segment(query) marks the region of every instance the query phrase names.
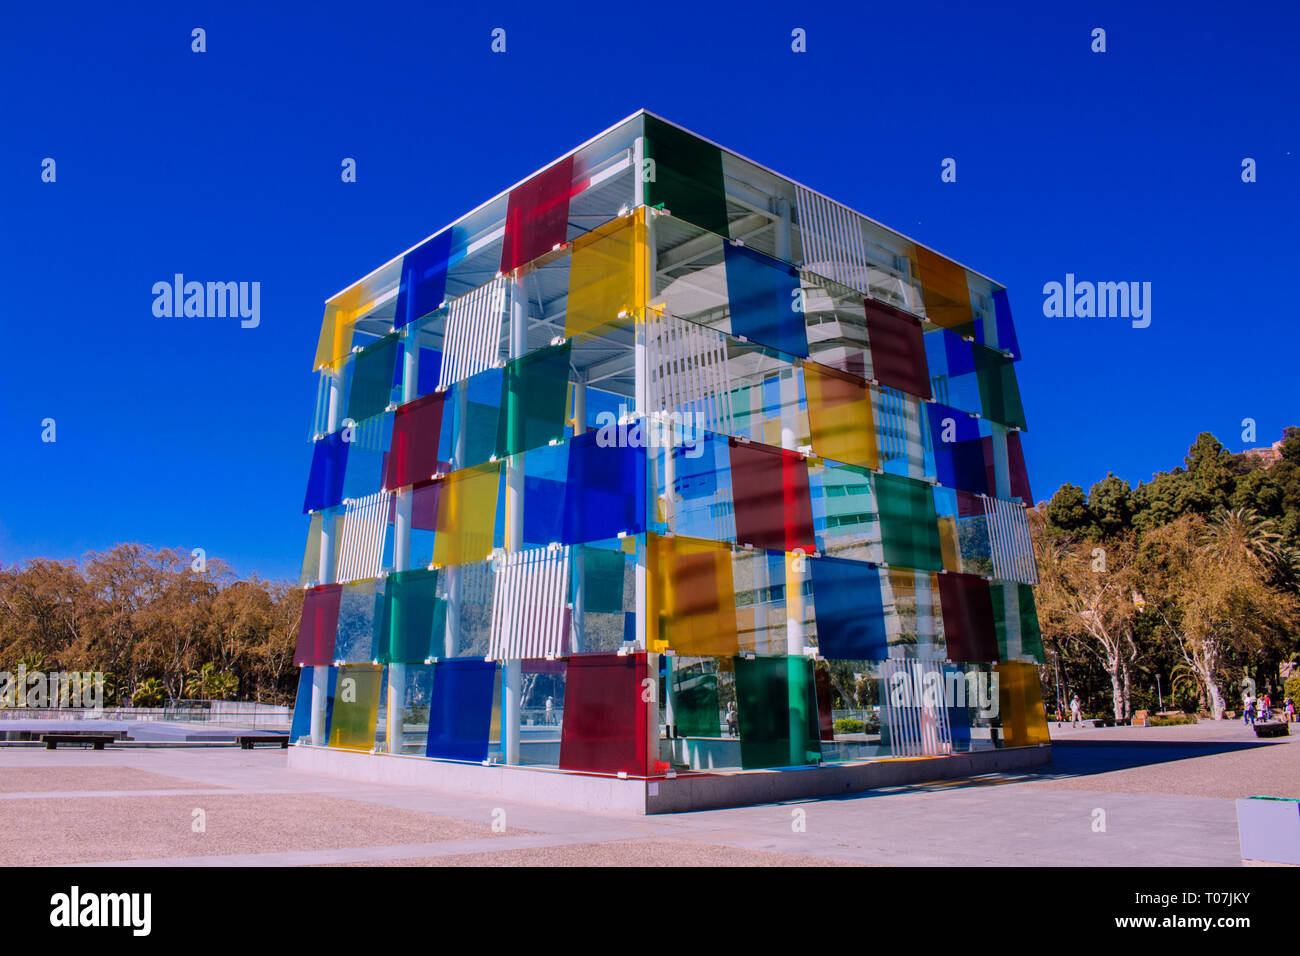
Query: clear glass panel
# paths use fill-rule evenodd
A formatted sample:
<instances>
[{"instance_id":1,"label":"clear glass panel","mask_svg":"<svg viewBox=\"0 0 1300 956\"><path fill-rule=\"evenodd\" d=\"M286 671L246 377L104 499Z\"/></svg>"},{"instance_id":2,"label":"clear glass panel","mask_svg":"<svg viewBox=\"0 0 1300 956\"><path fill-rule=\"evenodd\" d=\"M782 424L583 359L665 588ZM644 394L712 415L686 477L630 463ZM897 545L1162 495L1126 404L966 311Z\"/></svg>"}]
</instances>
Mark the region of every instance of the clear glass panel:
<instances>
[{"instance_id":1,"label":"clear glass panel","mask_svg":"<svg viewBox=\"0 0 1300 956\"><path fill-rule=\"evenodd\" d=\"M861 561L883 562L881 526L869 471L854 466L812 462L809 471L817 549L822 554Z\"/></svg>"}]
</instances>

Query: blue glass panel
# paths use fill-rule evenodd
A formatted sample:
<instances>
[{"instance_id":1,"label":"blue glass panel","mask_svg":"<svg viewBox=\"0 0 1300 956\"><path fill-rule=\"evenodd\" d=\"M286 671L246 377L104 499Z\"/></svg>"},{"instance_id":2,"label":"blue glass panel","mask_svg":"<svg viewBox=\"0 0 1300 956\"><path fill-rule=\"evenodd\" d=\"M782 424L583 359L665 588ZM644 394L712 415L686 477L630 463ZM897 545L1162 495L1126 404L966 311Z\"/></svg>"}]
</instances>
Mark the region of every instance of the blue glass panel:
<instances>
[{"instance_id":1,"label":"blue glass panel","mask_svg":"<svg viewBox=\"0 0 1300 956\"><path fill-rule=\"evenodd\" d=\"M796 271L792 266L744 247L729 243L724 246L726 276L731 318L731 333L792 355L807 357L809 353L803 312L794 310L799 283Z\"/></svg>"},{"instance_id":2,"label":"blue glass panel","mask_svg":"<svg viewBox=\"0 0 1300 956\"><path fill-rule=\"evenodd\" d=\"M310 710L313 682L313 668L309 666L300 668L300 675L293 713L290 734L291 741L295 741L310 734Z\"/></svg>"},{"instance_id":3,"label":"blue glass panel","mask_svg":"<svg viewBox=\"0 0 1300 956\"><path fill-rule=\"evenodd\" d=\"M469 659L442 660L435 665L426 755L430 757L480 762L487 759L497 667L494 662Z\"/></svg>"},{"instance_id":4,"label":"blue glass panel","mask_svg":"<svg viewBox=\"0 0 1300 956\"><path fill-rule=\"evenodd\" d=\"M971 748L971 717L972 708L968 705L964 694L945 693L949 700L948 717L953 752L968 752ZM958 688L965 691L965 668L944 664L943 671L945 688Z\"/></svg>"},{"instance_id":5,"label":"blue glass panel","mask_svg":"<svg viewBox=\"0 0 1300 956\"><path fill-rule=\"evenodd\" d=\"M439 350L421 347L420 352L420 357L417 382L417 390L418 396L426 395L435 391L438 385L443 353Z\"/></svg>"},{"instance_id":6,"label":"blue glass panel","mask_svg":"<svg viewBox=\"0 0 1300 956\"><path fill-rule=\"evenodd\" d=\"M295 741L301 738L310 736L311 708L314 668L310 666L301 668L300 679L295 702L290 733L291 740ZM328 740L337 678L337 667L328 667L328 680L325 713L324 739Z\"/></svg>"},{"instance_id":7,"label":"blue glass panel","mask_svg":"<svg viewBox=\"0 0 1300 956\"><path fill-rule=\"evenodd\" d=\"M811 559L813 600L819 652L823 658L838 660L881 659L889 656L879 569L862 562L830 558Z\"/></svg>"},{"instance_id":8,"label":"blue glass panel","mask_svg":"<svg viewBox=\"0 0 1300 956\"><path fill-rule=\"evenodd\" d=\"M1018 339L1012 319L1009 301L1005 290L996 290L993 295L995 309L997 336L997 345L1000 350L1011 353L1013 358L1018 361L1021 357L1021 353Z\"/></svg>"},{"instance_id":9,"label":"blue glass panel","mask_svg":"<svg viewBox=\"0 0 1300 956\"><path fill-rule=\"evenodd\" d=\"M934 456L936 478L941 485L974 493L989 494L984 445L981 433L980 420L973 418L965 412L939 403L933 403L926 406L931 446Z\"/></svg>"},{"instance_id":10,"label":"blue glass panel","mask_svg":"<svg viewBox=\"0 0 1300 956\"><path fill-rule=\"evenodd\" d=\"M976 372L973 354L970 343L958 335L950 332L941 333L946 355L946 362L949 375L953 377Z\"/></svg>"},{"instance_id":11,"label":"blue glass panel","mask_svg":"<svg viewBox=\"0 0 1300 956\"><path fill-rule=\"evenodd\" d=\"M382 489L388 450L390 449L395 413L387 412L357 422L352 429L352 439L349 443L342 492L343 497L355 499L376 493Z\"/></svg>"},{"instance_id":12,"label":"blue glass panel","mask_svg":"<svg viewBox=\"0 0 1300 956\"><path fill-rule=\"evenodd\" d=\"M404 256L396 307L394 326L399 328L437 309L445 298L447 272L451 253L454 229L447 228Z\"/></svg>"},{"instance_id":13,"label":"blue glass panel","mask_svg":"<svg viewBox=\"0 0 1300 956\"><path fill-rule=\"evenodd\" d=\"M343 440L343 429L315 441L313 457L303 512L321 510L339 505L342 501L344 480L349 447L349 443Z\"/></svg>"},{"instance_id":14,"label":"blue glass panel","mask_svg":"<svg viewBox=\"0 0 1300 956\"><path fill-rule=\"evenodd\" d=\"M567 468L570 451L566 445L547 445L529 450L523 454L525 476L523 537L525 546L539 546L562 541L562 527L565 517L566 496L570 490L566 487Z\"/></svg>"},{"instance_id":15,"label":"blue glass panel","mask_svg":"<svg viewBox=\"0 0 1300 956\"><path fill-rule=\"evenodd\" d=\"M564 500L562 541L567 544L614 538L621 532L634 533L645 530L645 489L646 461L644 448L601 446L598 441L599 431L575 436L568 443L567 483Z\"/></svg>"}]
</instances>

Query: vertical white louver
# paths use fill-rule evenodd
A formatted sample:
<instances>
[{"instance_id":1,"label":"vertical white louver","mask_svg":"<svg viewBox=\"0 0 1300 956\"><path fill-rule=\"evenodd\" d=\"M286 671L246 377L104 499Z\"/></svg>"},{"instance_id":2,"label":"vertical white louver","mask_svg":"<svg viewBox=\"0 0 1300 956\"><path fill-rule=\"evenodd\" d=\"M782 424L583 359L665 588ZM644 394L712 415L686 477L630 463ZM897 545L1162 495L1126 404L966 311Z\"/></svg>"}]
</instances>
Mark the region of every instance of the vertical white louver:
<instances>
[{"instance_id":1,"label":"vertical white louver","mask_svg":"<svg viewBox=\"0 0 1300 956\"><path fill-rule=\"evenodd\" d=\"M951 737L945 696L942 665L936 662L912 660L888 660L881 663L880 695L885 724L889 729L890 748L893 756L934 756L951 752Z\"/></svg>"},{"instance_id":2,"label":"vertical white louver","mask_svg":"<svg viewBox=\"0 0 1300 956\"><path fill-rule=\"evenodd\" d=\"M568 546L552 546L494 555L494 595L492 609L489 656L497 660L543 658L562 655L564 651L570 551Z\"/></svg>"},{"instance_id":3,"label":"vertical white louver","mask_svg":"<svg viewBox=\"0 0 1300 956\"><path fill-rule=\"evenodd\" d=\"M390 492L382 491L357 499L349 500L345 507L341 549L336 582L343 583L371 578L378 576L383 556L390 506Z\"/></svg>"},{"instance_id":4,"label":"vertical white louver","mask_svg":"<svg viewBox=\"0 0 1300 956\"><path fill-rule=\"evenodd\" d=\"M993 578L1033 585L1038 583L1030 532L1024 505L1017 503L982 495L989 526L993 564Z\"/></svg>"},{"instance_id":5,"label":"vertical white louver","mask_svg":"<svg viewBox=\"0 0 1300 956\"><path fill-rule=\"evenodd\" d=\"M496 365L500 348L501 333L506 300L506 277L501 276L483 286L453 300L450 304L441 365L439 371L439 389L453 384Z\"/></svg>"}]
</instances>

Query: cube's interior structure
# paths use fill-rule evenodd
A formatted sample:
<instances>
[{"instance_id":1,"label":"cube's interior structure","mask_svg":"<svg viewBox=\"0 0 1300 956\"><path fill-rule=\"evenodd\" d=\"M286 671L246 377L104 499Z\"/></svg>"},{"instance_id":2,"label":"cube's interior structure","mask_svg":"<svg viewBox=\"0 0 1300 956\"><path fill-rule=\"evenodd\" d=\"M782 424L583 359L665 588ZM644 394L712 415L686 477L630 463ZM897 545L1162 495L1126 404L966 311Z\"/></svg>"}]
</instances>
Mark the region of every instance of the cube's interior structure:
<instances>
[{"instance_id":1,"label":"cube's interior structure","mask_svg":"<svg viewBox=\"0 0 1300 956\"><path fill-rule=\"evenodd\" d=\"M314 362L320 381L313 420L303 614L294 660L302 669L291 737L300 745L634 777L792 768L1036 745L1048 742L1037 665L1042 659L1026 506L1032 504L1021 445L1025 422L1015 373L1019 350L1004 287L838 203L643 110L596 137L328 299Z\"/></svg>"}]
</instances>

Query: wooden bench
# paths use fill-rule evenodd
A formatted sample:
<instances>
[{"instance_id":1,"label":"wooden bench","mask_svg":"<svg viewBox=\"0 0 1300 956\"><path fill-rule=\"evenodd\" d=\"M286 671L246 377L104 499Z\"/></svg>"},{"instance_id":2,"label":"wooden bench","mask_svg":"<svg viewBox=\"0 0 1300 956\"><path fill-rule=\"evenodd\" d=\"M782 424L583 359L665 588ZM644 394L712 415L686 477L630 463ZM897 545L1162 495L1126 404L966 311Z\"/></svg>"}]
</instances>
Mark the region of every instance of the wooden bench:
<instances>
[{"instance_id":1,"label":"wooden bench","mask_svg":"<svg viewBox=\"0 0 1300 956\"><path fill-rule=\"evenodd\" d=\"M115 739L112 735L81 733L73 733L57 734L47 733L39 735L46 749L55 750L58 744L91 744L94 750L103 750L108 743Z\"/></svg>"},{"instance_id":2,"label":"wooden bench","mask_svg":"<svg viewBox=\"0 0 1300 956\"><path fill-rule=\"evenodd\" d=\"M1257 737L1263 738L1289 736L1289 727L1286 722L1276 721L1254 723L1254 730Z\"/></svg>"},{"instance_id":3,"label":"wooden bench","mask_svg":"<svg viewBox=\"0 0 1300 956\"><path fill-rule=\"evenodd\" d=\"M277 745L282 749L287 749L289 745L289 735L237 735L236 740L242 749L251 750L258 744Z\"/></svg>"}]
</instances>

